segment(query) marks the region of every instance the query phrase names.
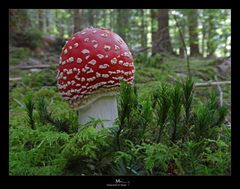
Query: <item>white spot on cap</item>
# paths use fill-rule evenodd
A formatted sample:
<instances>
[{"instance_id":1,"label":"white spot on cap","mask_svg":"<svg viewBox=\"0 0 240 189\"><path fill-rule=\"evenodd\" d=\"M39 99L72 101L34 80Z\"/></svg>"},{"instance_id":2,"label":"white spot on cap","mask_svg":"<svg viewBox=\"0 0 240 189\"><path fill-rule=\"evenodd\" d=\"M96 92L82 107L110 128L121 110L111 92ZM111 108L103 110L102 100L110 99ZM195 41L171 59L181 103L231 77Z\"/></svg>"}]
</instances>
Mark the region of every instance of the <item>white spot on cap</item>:
<instances>
[{"instance_id":1,"label":"white spot on cap","mask_svg":"<svg viewBox=\"0 0 240 189\"><path fill-rule=\"evenodd\" d=\"M62 78L65 80L68 78L65 76Z\"/></svg>"},{"instance_id":2,"label":"white spot on cap","mask_svg":"<svg viewBox=\"0 0 240 189\"><path fill-rule=\"evenodd\" d=\"M82 61L82 59L81 58L77 58L77 63L81 63Z\"/></svg>"},{"instance_id":3,"label":"white spot on cap","mask_svg":"<svg viewBox=\"0 0 240 189\"><path fill-rule=\"evenodd\" d=\"M97 72L96 71L96 76L97 78L101 77L101 74Z\"/></svg>"},{"instance_id":4,"label":"white spot on cap","mask_svg":"<svg viewBox=\"0 0 240 189\"><path fill-rule=\"evenodd\" d=\"M104 65L100 65L99 68L100 69L105 69L110 66L107 64L102 64Z\"/></svg>"},{"instance_id":5,"label":"white spot on cap","mask_svg":"<svg viewBox=\"0 0 240 189\"><path fill-rule=\"evenodd\" d=\"M111 63L114 64L118 63L117 62L117 60L118 59L115 58L111 59Z\"/></svg>"},{"instance_id":6,"label":"white spot on cap","mask_svg":"<svg viewBox=\"0 0 240 189\"><path fill-rule=\"evenodd\" d=\"M72 46L69 46L69 49L72 49Z\"/></svg>"},{"instance_id":7,"label":"white spot on cap","mask_svg":"<svg viewBox=\"0 0 240 189\"><path fill-rule=\"evenodd\" d=\"M100 54L97 54L98 58L100 59L104 58L104 55Z\"/></svg>"},{"instance_id":8,"label":"white spot on cap","mask_svg":"<svg viewBox=\"0 0 240 189\"><path fill-rule=\"evenodd\" d=\"M66 61L64 61L63 60L62 65L66 64Z\"/></svg>"},{"instance_id":9,"label":"white spot on cap","mask_svg":"<svg viewBox=\"0 0 240 189\"><path fill-rule=\"evenodd\" d=\"M90 51L86 49L84 49L81 51L83 54L87 54L91 52Z\"/></svg>"},{"instance_id":10,"label":"white spot on cap","mask_svg":"<svg viewBox=\"0 0 240 189\"><path fill-rule=\"evenodd\" d=\"M64 51L64 54L67 54L68 50L66 48Z\"/></svg>"},{"instance_id":11,"label":"white spot on cap","mask_svg":"<svg viewBox=\"0 0 240 189\"><path fill-rule=\"evenodd\" d=\"M96 48L98 47L98 44L94 44L93 47Z\"/></svg>"},{"instance_id":12,"label":"white spot on cap","mask_svg":"<svg viewBox=\"0 0 240 189\"><path fill-rule=\"evenodd\" d=\"M73 85L76 83L73 79L71 82L72 86Z\"/></svg>"},{"instance_id":13,"label":"white spot on cap","mask_svg":"<svg viewBox=\"0 0 240 189\"><path fill-rule=\"evenodd\" d=\"M86 32L81 32L82 35L86 34Z\"/></svg>"},{"instance_id":14,"label":"white spot on cap","mask_svg":"<svg viewBox=\"0 0 240 189\"><path fill-rule=\"evenodd\" d=\"M92 73L94 72L92 68L90 70L86 72L87 74Z\"/></svg>"},{"instance_id":15,"label":"white spot on cap","mask_svg":"<svg viewBox=\"0 0 240 189\"><path fill-rule=\"evenodd\" d=\"M121 60L119 60L119 64L122 65L123 63L123 61Z\"/></svg>"},{"instance_id":16,"label":"white spot on cap","mask_svg":"<svg viewBox=\"0 0 240 189\"><path fill-rule=\"evenodd\" d=\"M93 59L87 63L94 65L96 64L96 60Z\"/></svg>"},{"instance_id":17,"label":"white spot on cap","mask_svg":"<svg viewBox=\"0 0 240 189\"><path fill-rule=\"evenodd\" d=\"M102 33L101 36L102 37L107 38L108 35L106 33Z\"/></svg>"},{"instance_id":18,"label":"white spot on cap","mask_svg":"<svg viewBox=\"0 0 240 189\"><path fill-rule=\"evenodd\" d=\"M108 51L112 48L108 45L104 45L104 49L107 51Z\"/></svg>"},{"instance_id":19,"label":"white spot on cap","mask_svg":"<svg viewBox=\"0 0 240 189\"><path fill-rule=\"evenodd\" d=\"M78 43L74 43L74 47L77 48L78 47Z\"/></svg>"},{"instance_id":20,"label":"white spot on cap","mask_svg":"<svg viewBox=\"0 0 240 189\"><path fill-rule=\"evenodd\" d=\"M81 79L77 76L79 75L75 75L75 79L78 80L79 80Z\"/></svg>"},{"instance_id":21,"label":"white spot on cap","mask_svg":"<svg viewBox=\"0 0 240 189\"><path fill-rule=\"evenodd\" d=\"M76 39L74 38L76 37L72 37L72 40Z\"/></svg>"},{"instance_id":22,"label":"white spot on cap","mask_svg":"<svg viewBox=\"0 0 240 189\"><path fill-rule=\"evenodd\" d=\"M81 79L81 82L84 82L85 80L85 78L83 76Z\"/></svg>"},{"instance_id":23,"label":"white spot on cap","mask_svg":"<svg viewBox=\"0 0 240 189\"><path fill-rule=\"evenodd\" d=\"M77 68L73 68L73 71L77 71Z\"/></svg>"},{"instance_id":24,"label":"white spot on cap","mask_svg":"<svg viewBox=\"0 0 240 189\"><path fill-rule=\"evenodd\" d=\"M94 30L91 32L95 33L98 31Z\"/></svg>"},{"instance_id":25,"label":"white spot on cap","mask_svg":"<svg viewBox=\"0 0 240 189\"><path fill-rule=\"evenodd\" d=\"M68 62L73 62L74 60L73 56L72 58L71 56L68 60L70 61Z\"/></svg>"},{"instance_id":26,"label":"white spot on cap","mask_svg":"<svg viewBox=\"0 0 240 189\"><path fill-rule=\"evenodd\" d=\"M86 64L85 67L85 69L88 70L90 69L90 66L89 68Z\"/></svg>"},{"instance_id":27,"label":"white spot on cap","mask_svg":"<svg viewBox=\"0 0 240 189\"><path fill-rule=\"evenodd\" d=\"M89 38L85 38L84 41L85 42L89 42Z\"/></svg>"},{"instance_id":28,"label":"white spot on cap","mask_svg":"<svg viewBox=\"0 0 240 189\"><path fill-rule=\"evenodd\" d=\"M69 69L67 73L67 75L69 75L73 73L72 69Z\"/></svg>"},{"instance_id":29,"label":"white spot on cap","mask_svg":"<svg viewBox=\"0 0 240 189\"><path fill-rule=\"evenodd\" d=\"M116 82L112 80L109 80L110 81L106 82L112 84Z\"/></svg>"},{"instance_id":30,"label":"white spot on cap","mask_svg":"<svg viewBox=\"0 0 240 189\"><path fill-rule=\"evenodd\" d=\"M108 71L108 72L110 75L115 74L117 73L114 71Z\"/></svg>"},{"instance_id":31,"label":"white spot on cap","mask_svg":"<svg viewBox=\"0 0 240 189\"><path fill-rule=\"evenodd\" d=\"M108 78L110 76L107 74L102 74L103 79L104 78Z\"/></svg>"}]
</instances>

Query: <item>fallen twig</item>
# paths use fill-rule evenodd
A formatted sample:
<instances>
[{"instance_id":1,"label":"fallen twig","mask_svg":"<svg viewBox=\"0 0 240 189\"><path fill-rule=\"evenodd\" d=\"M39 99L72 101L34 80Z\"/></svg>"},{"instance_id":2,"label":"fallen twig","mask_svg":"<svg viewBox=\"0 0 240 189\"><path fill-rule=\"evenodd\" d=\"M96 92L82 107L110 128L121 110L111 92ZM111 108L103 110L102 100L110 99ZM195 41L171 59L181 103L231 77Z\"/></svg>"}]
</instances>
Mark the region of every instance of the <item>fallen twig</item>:
<instances>
[{"instance_id":1,"label":"fallen twig","mask_svg":"<svg viewBox=\"0 0 240 189\"><path fill-rule=\"evenodd\" d=\"M231 81L218 81L216 82L210 81L206 82L200 83L194 83L194 87L205 87L219 85L231 84ZM180 81L181 80L177 79L170 75L167 76L169 77L174 81L179 83Z\"/></svg>"},{"instance_id":2,"label":"fallen twig","mask_svg":"<svg viewBox=\"0 0 240 189\"><path fill-rule=\"evenodd\" d=\"M32 66L16 66L10 68L12 69L41 69L48 68L51 66L49 65L36 65Z\"/></svg>"},{"instance_id":3,"label":"fallen twig","mask_svg":"<svg viewBox=\"0 0 240 189\"><path fill-rule=\"evenodd\" d=\"M216 82L208 81L210 82L200 83L195 83L194 86L197 87L205 87L219 85L231 84L231 81L222 81Z\"/></svg>"},{"instance_id":4,"label":"fallen twig","mask_svg":"<svg viewBox=\"0 0 240 189\"><path fill-rule=\"evenodd\" d=\"M17 77L15 78L9 78L9 81L18 81L23 79L21 77Z\"/></svg>"}]
</instances>

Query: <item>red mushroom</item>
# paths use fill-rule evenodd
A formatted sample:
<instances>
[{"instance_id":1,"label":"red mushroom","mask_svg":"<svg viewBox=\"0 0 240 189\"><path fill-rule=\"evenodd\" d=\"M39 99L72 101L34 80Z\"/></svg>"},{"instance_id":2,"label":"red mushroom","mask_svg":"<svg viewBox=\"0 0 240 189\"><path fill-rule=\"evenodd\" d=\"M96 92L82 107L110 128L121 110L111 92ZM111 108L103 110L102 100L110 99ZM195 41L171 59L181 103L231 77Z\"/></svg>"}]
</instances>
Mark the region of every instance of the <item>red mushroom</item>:
<instances>
[{"instance_id":1,"label":"red mushroom","mask_svg":"<svg viewBox=\"0 0 240 189\"><path fill-rule=\"evenodd\" d=\"M133 58L125 42L121 38L120 36L104 28L88 28L76 33L67 41L62 50L58 69L57 84L63 98L69 102L71 107L75 109L79 109L80 123L85 123L89 121L89 117L99 118L109 120L108 122L104 122L104 126L111 126L114 121L117 117L117 108L116 95L119 90L120 82L125 81L129 84L133 83L135 67L134 69Z\"/></svg>"}]
</instances>

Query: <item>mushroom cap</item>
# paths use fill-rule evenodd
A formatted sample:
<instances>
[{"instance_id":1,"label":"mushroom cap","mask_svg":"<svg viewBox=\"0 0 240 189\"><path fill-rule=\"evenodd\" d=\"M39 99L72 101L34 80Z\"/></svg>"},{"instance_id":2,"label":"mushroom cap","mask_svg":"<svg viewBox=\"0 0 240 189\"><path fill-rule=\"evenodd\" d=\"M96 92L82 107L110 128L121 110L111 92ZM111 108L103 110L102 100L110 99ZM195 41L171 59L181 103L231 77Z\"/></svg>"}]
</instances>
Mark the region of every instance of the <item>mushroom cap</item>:
<instances>
[{"instance_id":1,"label":"mushroom cap","mask_svg":"<svg viewBox=\"0 0 240 189\"><path fill-rule=\"evenodd\" d=\"M119 35L104 28L96 28L90 27L76 33L68 40L62 49L58 68L57 81L57 85L63 98L69 102L71 107L75 109L83 108L92 102L103 96L109 96L116 95L119 90L120 82L125 81L129 84L133 84L135 70L132 55L127 45Z\"/></svg>"}]
</instances>

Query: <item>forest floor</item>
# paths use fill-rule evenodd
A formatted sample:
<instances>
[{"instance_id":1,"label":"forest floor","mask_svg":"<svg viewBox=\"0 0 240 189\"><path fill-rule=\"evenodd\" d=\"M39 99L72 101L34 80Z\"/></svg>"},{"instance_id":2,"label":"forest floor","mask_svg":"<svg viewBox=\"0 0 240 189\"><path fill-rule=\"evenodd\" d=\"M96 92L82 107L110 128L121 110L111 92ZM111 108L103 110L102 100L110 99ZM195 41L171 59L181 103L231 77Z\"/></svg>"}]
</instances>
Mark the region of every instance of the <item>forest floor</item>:
<instances>
[{"instance_id":1,"label":"forest floor","mask_svg":"<svg viewBox=\"0 0 240 189\"><path fill-rule=\"evenodd\" d=\"M75 135L69 134L57 133L50 128L43 127L37 120L38 130L29 130L25 103L27 96L32 95L35 101L44 95L48 100L51 115L72 120L76 120L76 114L69 107L67 102L63 101L57 88L56 83L57 66L58 66L60 52L52 49L45 49L31 50L25 47L10 47L9 52L9 94L10 98L9 107L10 149L10 175L52 175L56 174L69 175L58 170L59 161L62 157L66 158L64 153L70 153L70 148L63 150L63 155L59 160L55 157L64 146L72 143L68 141L72 136L74 140ZM144 102L162 83L166 83L174 85L178 82L187 77L187 68L185 59L173 56L165 55L160 55L153 57L148 57L145 55L142 54L133 56L136 70L134 83L137 89L139 101ZM205 83L219 81L231 81L231 66L227 59L219 59L213 58L207 59L194 57L190 59L190 65L192 77L195 83ZM194 87L194 91L193 106L209 99L209 94L214 91L220 99L220 91L222 91L223 97L223 104L229 109L223 125L231 126L231 84L217 85L211 85L207 86L199 86ZM212 167L213 172L200 168L204 165L199 163L199 173L186 170L179 174L187 175L210 174L229 174L229 152L222 151L223 155L225 154L227 160L223 162L222 159L222 154L214 154L212 161L215 163L217 157L217 163L221 161L222 165L222 172L217 172L220 170L214 170L217 166ZM97 174L103 175L108 174L92 168L92 164L98 168L100 161L95 162L95 151L92 155L90 170L89 174L99 171ZM98 140L95 144L105 145L106 140L102 141ZM154 169L153 172L146 172L139 174L148 175L154 175ZM155 144L148 146L144 144L142 147L154 148ZM99 147L95 147L92 149L88 149L87 154ZM160 144L156 144L158 148L166 148ZM116 152L119 156L127 151L123 152ZM85 166L85 158L83 162L80 166ZM90 168L83 168L85 173ZM226 146L220 143L217 145L223 145L224 151ZM228 149L230 149L230 144L226 144ZM32 113L36 117L36 110ZM191 141L185 145L192 145ZM74 162L74 159L70 159L69 162ZM93 145L90 140L88 145ZM147 155L144 160L149 160ZM65 168L72 166L67 164ZM155 173L161 175L166 173ZM151 165L146 165L146 169L150 166ZM102 159L106 164L106 159ZM79 173L79 170L73 170ZM92 137L96 138L92 133ZM183 147L183 151L183 155L185 152ZM115 155L110 156L115 157Z\"/></svg>"},{"instance_id":2,"label":"forest floor","mask_svg":"<svg viewBox=\"0 0 240 189\"><path fill-rule=\"evenodd\" d=\"M136 73L135 76L135 85L139 90L140 96L145 96L158 87L160 83L164 82L169 83L175 83L178 81L187 77L187 67L185 59L174 56L165 55L155 58L150 58L149 62L146 55L136 55L135 60ZM49 82L53 83L56 81L51 81L56 74L60 53L52 49L38 50L34 51L23 47L10 47L9 53L10 59L9 73L10 89L15 86L28 80L37 80L37 76L40 76L42 72L46 74L49 72L54 75L49 75ZM222 58L221 59L213 58L205 59L207 58L192 57L194 58L190 58L190 66L191 72L194 82L199 83L213 82L220 81L231 81L231 60ZM231 121L230 115L231 113L231 85L228 84L224 85L220 85L223 95L223 101L229 110L228 120ZM207 93L212 90L219 93L219 85L210 85L209 86L197 87L195 89L200 98L208 98ZM50 85L48 82L46 85Z\"/></svg>"}]
</instances>

